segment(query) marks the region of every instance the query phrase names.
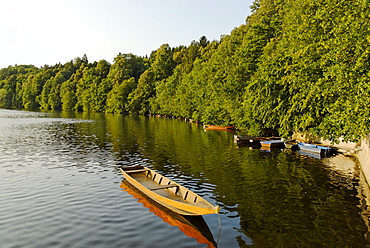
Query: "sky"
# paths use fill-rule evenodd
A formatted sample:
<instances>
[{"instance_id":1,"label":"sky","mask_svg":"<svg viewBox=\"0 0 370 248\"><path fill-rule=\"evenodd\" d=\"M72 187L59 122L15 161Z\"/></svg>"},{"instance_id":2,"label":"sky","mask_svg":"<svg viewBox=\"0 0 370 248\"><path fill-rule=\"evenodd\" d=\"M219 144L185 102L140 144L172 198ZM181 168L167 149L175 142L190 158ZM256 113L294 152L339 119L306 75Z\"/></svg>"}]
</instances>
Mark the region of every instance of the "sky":
<instances>
[{"instance_id":1,"label":"sky","mask_svg":"<svg viewBox=\"0 0 370 248\"><path fill-rule=\"evenodd\" d=\"M104 59L111 63L119 53L130 53L140 56L149 55L163 44L167 43L172 47L183 45L188 45L194 40L198 40L202 36L206 36L208 40L219 40L220 36L229 34L235 28L245 23L246 18L250 13L250 6L254 0L111 0L0 0L0 68L4 68L10 65L26 65L31 64L39 67L45 65L63 64L86 54L90 62L98 61Z\"/></svg>"}]
</instances>

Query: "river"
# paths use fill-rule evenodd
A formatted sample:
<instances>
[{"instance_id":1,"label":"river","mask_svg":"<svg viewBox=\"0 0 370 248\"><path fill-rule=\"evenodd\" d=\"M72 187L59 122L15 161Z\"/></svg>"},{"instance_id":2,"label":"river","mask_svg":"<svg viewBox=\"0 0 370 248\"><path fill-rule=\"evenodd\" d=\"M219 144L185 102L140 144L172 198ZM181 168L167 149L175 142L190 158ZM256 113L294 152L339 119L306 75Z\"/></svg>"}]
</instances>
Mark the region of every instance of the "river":
<instances>
[{"instance_id":1,"label":"river","mask_svg":"<svg viewBox=\"0 0 370 248\"><path fill-rule=\"evenodd\" d=\"M233 133L213 130L204 131L202 126L176 119L114 114L64 112L37 112L0 109L0 248L29 247L69 247L190 247L264 247L369 247L368 230L363 212L363 196L358 166L353 159L339 155L334 157L321 159L284 149L268 151L237 146L233 142ZM150 201L124 183L119 166L145 165L187 187L221 208L220 213L191 219L173 214Z\"/></svg>"}]
</instances>

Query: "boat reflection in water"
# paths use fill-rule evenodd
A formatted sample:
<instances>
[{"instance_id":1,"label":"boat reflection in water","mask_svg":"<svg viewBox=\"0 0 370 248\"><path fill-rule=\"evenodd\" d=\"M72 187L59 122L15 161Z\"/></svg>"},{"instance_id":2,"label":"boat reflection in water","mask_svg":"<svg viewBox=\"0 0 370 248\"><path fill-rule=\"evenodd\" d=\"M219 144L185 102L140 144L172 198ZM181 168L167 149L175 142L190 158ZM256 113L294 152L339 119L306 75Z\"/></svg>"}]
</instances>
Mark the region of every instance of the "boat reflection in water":
<instances>
[{"instance_id":1,"label":"boat reflection in water","mask_svg":"<svg viewBox=\"0 0 370 248\"><path fill-rule=\"evenodd\" d=\"M120 187L125 191L131 195L141 203L142 203L144 207L149 208L149 211L153 213L159 217L165 222L173 226L177 226L184 234L197 240L198 243L208 244L207 248L216 248L217 246L212 234L207 224L202 216L186 216L178 214L160 205L154 201L144 195L124 180L121 183Z\"/></svg>"}]
</instances>

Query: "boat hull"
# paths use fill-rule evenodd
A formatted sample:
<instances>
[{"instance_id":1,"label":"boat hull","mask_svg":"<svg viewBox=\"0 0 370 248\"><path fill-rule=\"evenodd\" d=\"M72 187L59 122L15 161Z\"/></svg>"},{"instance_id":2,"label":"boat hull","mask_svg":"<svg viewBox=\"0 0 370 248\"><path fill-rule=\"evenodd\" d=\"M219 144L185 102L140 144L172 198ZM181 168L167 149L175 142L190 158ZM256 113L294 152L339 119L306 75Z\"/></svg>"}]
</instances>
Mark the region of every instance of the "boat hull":
<instances>
[{"instance_id":1,"label":"boat hull","mask_svg":"<svg viewBox=\"0 0 370 248\"><path fill-rule=\"evenodd\" d=\"M235 127L233 126L223 126L209 125L205 125L203 126L207 129L211 129L224 130L234 130Z\"/></svg>"},{"instance_id":2,"label":"boat hull","mask_svg":"<svg viewBox=\"0 0 370 248\"><path fill-rule=\"evenodd\" d=\"M188 236L196 239L198 243L203 243L208 245L207 248L216 248L216 243L210 229L202 216L186 216L178 214L172 211L168 211L168 209L159 204L155 201L145 195L134 187L128 183L122 182L121 184L121 188L136 199L141 203L153 213L172 226L177 226L184 234Z\"/></svg>"},{"instance_id":3,"label":"boat hull","mask_svg":"<svg viewBox=\"0 0 370 248\"><path fill-rule=\"evenodd\" d=\"M264 137L248 136L238 135L234 135L234 143L247 145L248 146L256 147L271 148L279 148L284 147L284 143L285 142L281 141L281 138L275 137Z\"/></svg>"},{"instance_id":4,"label":"boat hull","mask_svg":"<svg viewBox=\"0 0 370 248\"><path fill-rule=\"evenodd\" d=\"M313 144L303 143L298 143L298 146L300 150L308 152L320 154L323 157L330 156L333 154L333 150L331 147L327 147Z\"/></svg>"},{"instance_id":5,"label":"boat hull","mask_svg":"<svg viewBox=\"0 0 370 248\"><path fill-rule=\"evenodd\" d=\"M260 141L260 143L262 147L271 148L280 148L284 147L284 141L280 140L269 140L267 141Z\"/></svg>"}]
</instances>

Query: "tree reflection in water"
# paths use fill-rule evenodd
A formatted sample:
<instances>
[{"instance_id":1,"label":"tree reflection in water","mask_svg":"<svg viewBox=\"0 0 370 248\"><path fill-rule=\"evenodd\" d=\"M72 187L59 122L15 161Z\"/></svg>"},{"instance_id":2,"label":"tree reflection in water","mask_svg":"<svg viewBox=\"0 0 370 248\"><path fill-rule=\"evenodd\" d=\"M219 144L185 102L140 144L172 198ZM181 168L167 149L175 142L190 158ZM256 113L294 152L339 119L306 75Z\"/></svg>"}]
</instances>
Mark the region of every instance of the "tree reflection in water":
<instances>
[{"instance_id":1,"label":"tree reflection in water","mask_svg":"<svg viewBox=\"0 0 370 248\"><path fill-rule=\"evenodd\" d=\"M241 246L248 245L239 237L243 236L251 239L254 247L363 247L370 244L364 237L368 229L360 214L362 210L359 206L358 187L354 178L358 178L358 172L354 172L349 180L354 182L351 187L346 181L349 175L336 174L325 159L319 159L300 154L296 152L280 150L266 151L244 147L237 148L233 142L233 133L209 130L205 132L201 126L174 119L138 116L110 115L102 115L96 118L103 124L95 130L86 129L73 131L88 137L90 132L97 136L101 146L110 148L119 163L128 165L144 163L148 166L159 171L165 176L176 180L203 197L207 197L210 201L221 206L221 219L226 216L230 221L231 228L237 232L234 237L225 237L221 235L221 240L233 240ZM214 226L219 223L207 223ZM233 223L238 219L241 223Z\"/></svg>"}]
</instances>

